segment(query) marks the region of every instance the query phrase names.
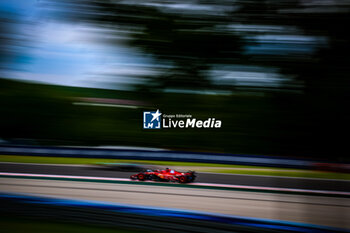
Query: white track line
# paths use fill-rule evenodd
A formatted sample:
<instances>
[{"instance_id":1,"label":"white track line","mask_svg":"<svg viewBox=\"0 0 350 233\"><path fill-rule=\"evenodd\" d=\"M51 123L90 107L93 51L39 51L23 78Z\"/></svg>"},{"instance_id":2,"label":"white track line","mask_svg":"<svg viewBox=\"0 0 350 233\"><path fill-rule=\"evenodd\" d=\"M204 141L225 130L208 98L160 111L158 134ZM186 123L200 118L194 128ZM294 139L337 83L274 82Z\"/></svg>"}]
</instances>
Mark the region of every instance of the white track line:
<instances>
[{"instance_id":1,"label":"white track line","mask_svg":"<svg viewBox=\"0 0 350 233\"><path fill-rule=\"evenodd\" d=\"M201 183L190 183L189 186L196 186L211 187L213 188L218 187L231 188L262 191L277 191L297 193L322 194L326 194L345 195L350 197L350 192L333 191L321 190L295 189L287 188L265 187L257 186L232 185L228 184ZM0 176L9 176L16 177L20 176L24 177L43 178L51 178L74 179L80 179L94 181L131 181L130 179L124 178L120 178L98 177L80 176L58 175L38 174L18 173L14 173L0 172ZM134 182L139 182L138 180Z\"/></svg>"},{"instance_id":2,"label":"white track line","mask_svg":"<svg viewBox=\"0 0 350 233\"><path fill-rule=\"evenodd\" d=\"M117 181L130 181L130 179L124 178L116 178L102 177L98 177L80 176L60 175L39 174L18 173L14 173L0 172L0 176L20 176L29 177L48 178L57 178L76 179L95 180Z\"/></svg>"}]
</instances>

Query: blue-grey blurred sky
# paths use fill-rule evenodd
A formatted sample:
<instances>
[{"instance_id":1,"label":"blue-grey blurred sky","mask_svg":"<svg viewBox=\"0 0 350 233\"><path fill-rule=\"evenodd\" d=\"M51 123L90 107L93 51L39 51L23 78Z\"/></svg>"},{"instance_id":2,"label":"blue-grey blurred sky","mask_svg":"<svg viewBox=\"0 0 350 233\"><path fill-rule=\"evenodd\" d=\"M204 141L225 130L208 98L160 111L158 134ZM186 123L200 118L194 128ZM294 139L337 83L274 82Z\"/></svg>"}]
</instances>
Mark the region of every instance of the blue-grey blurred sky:
<instances>
[{"instance_id":1,"label":"blue-grey blurred sky","mask_svg":"<svg viewBox=\"0 0 350 233\"><path fill-rule=\"evenodd\" d=\"M65 22L55 20L47 15L51 13L38 0L14 0L8 1L4 0L0 0L0 8L6 15L2 17L17 19L20 23L15 25L18 38L24 35L30 39L23 46L12 63L8 65L8 69L2 72L4 77L31 81L35 81L56 84L74 86L90 86L94 87L98 84L92 80L98 80L102 83L106 83L104 87L112 82L118 87L118 82L124 83L122 76L130 71L132 73L142 69L143 65L149 63L144 57L140 56L134 51L129 48L123 47L109 47L97 42L96 29L80 24L72 24ZM118 67L121 74L120 80L114 76L113 80L108 80L108 76L96 77L102 73L115 72Z\"/></svg>"}]
</instances>

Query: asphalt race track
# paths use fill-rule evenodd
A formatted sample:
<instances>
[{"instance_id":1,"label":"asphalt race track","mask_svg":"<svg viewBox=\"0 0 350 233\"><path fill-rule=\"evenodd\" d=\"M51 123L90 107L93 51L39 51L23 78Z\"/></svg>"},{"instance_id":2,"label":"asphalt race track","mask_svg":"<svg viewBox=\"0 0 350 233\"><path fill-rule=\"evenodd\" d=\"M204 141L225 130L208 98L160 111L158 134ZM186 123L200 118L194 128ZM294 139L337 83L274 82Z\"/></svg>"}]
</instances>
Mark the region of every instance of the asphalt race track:
<instances>
[{"instance_id":1,"label":"asphalt race track","mask_svg":"<svg viewBox=\"0 0 350 233\"><path fill-rule=\"evenodd\" d=\"M322 196L282 193L276 193L255 191L253 192L233 190L203 189L195 186L183 187L179 186L139 185L128 183L107 183L91 180L83 182L79 180L74 181L68 180L47 180L41 176L33 179L25 179L18 177L0 177L0 192L18 193L84 200L104 201L118 203L202 211L216 213L258 218L279 220L350 229L350 199L345 197ZM320 190L346 192L350 191L350 182L338 180L307 179L238 175L199 173L196 182L201 183L206 183L253 186L297 189ZM97 166L75 166L4 163L0 163L0 172L7 173L58 175L92 177L127 178L134 172L121 172Z\"/></svg>"},{"instance_id":2,"label":"asphalt race track","mask_svg":"<svg viewBox=\"0 0 350 233\"><path fill-rule=\"evenodd\" d=\"M239 191L207 189L189 188L162 186L88 182L34 179L0 178L0 191L7 192L76 199L85 200L103 201L148 206L171 208L185 209L249 217L289 221L335 227L340 228L350 228L350 223L348 220L350 216L350 202L348 198L327 197L283 194Z\"/></svg>"},{"instance_id":3,"label":"asphalt race track","mask_svg":"<svg viewBox=\"0 0 350 233\"><path fill-rule=\"evenodd\" d=\"M268 187L287 188L302 189L335 191L350 192L350 181L334 180L308 179L275 177L261 176L222 174L199 173L195 182L212 183L223 184L242 185ZM86 176L99 177L129 178L131 174L135 174L135 172L122 172L97 166L75 166L53 165L25 164L5 163L0 163L0 172L26 173L39 174L64 175Z\"/></svg>"}]
</instances>

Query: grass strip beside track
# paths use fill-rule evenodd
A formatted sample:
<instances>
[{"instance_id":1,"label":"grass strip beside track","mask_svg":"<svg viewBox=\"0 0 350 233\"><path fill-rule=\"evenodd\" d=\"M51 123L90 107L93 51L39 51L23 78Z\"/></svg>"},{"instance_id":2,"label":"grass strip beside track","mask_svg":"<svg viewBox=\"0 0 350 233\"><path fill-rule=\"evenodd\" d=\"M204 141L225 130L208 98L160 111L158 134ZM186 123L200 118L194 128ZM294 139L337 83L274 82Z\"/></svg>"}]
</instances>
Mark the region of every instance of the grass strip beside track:
<instances>
[{"instance_id":1,"label":"grass strip beside track","mask_svg":"<svg viewBox=\"0 0 350 233\"><path fill-rule=\"evenodd\" d=\"M268 187L252 186L234 185L220 184L198 183L185 184L171 183L164 183L148 181L133 181L128 179L118 178L96 177L55 175L37 174L11 173L0 172L0 178L8 178L31 179L56 180L68 181L89 182L112 183L140 185L165 186L171 187L188 188L213 189L222 190L257 192L271 193L303 195L322 196L335 197L350 198L350 193L346 192L315 190L296 189Z\"/></svg>"},{"instance_id":2,"label":"grass strip beside track","mask_svg":"<svg viewBox=\"0 0 350 233\"><path fill-rule=\"evenodd\" d=\"M340 180L350 180L350 174L348 173L342 173L328 172L318 171L302 170L298 171L286 169L283 172L281 169L277 169L269 168L271 169L261 170L256 170L232 169L224 169L220 170L220 172L216 169L207 169L206 172L217 173L235 174L250 175L272 176L288 177L305 178L329 179Z\"/></svg>"},{"instance_id":3,"label":"grass strip beside track","mask_svg":"<svg viewBox=\"0 0 350 233\"><path fill-rule=\"evenodd\" d=\"M88 164L111 163L135 163L155 165L189 166L209 167L216 167L239 168L258 168L254 166L233 165L223 164L200 163L190 162L159 161L147 160L131 160L115 159L81 158L54 157L34 156L12 155L0 155L0 162L10 162L31 163L54 164ZM266 167L257 167L260 168L268 168Z\"/></svg>"},{"instance_id":4,"label":"grass strip beside track","mask_svg":"<svg viewBox=\"0 0 350 233\"><path fill-rule=\"evenodd\" d=\"M181 167L181 169L192 169L201 172L221 173L228 174L262 175L274 176L289 177L315 178L326 179L331 179L350 180L350 174L346 173L341 173L318 171L298 169L276 168L257 166L232 165L224 164L197 163L193 162L183 162L165 161L133 160L107 159L85 158L76 158L54 157L28 156L6 155L0 155L0 162L27 163L50 164L79 164L86 165L108 163L127 163L144 164L166 166L170 166Z\"/></svg>"}]
</instances>

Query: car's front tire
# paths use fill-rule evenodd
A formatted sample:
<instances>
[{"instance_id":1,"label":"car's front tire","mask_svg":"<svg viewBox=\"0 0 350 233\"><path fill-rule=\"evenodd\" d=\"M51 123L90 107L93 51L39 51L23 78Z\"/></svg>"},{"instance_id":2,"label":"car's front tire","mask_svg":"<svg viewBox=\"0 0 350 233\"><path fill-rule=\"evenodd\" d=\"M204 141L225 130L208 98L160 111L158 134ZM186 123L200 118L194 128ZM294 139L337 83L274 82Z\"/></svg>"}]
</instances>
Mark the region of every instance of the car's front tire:
<instances>
[{"instance_id":1,"label":"car's front tire","mask_svg":"<svg viewBox=\"0 0 350 233\"><path fill-rule=\"evenodd\" d=\"M137 178L139 179L137 180L144 181L146 177L145 176L145 175L141 173L142 174L138 174Z\"/></svg>"},{"instance_id":2,"label":"car's front tire","mask_svg":"<svg viewBox=\"0 0 350 233\"><path fill-rule=\"evenodd\" d=\"M181 183L186 183L187 182L187 178L185 176L181 176L178 178L180 184Z\"/></svg>"}]
</instances>

